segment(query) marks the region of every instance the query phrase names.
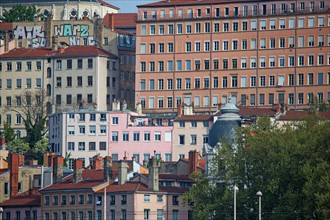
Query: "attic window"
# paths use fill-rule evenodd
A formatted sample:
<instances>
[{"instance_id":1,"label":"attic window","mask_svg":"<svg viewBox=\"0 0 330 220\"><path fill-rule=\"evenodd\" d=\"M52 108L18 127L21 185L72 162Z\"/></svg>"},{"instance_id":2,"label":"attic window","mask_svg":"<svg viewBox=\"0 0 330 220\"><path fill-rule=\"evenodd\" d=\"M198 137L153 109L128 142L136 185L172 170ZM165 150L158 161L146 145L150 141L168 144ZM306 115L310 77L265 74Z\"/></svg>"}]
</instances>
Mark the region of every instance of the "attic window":
<instances>
[{"instance_id":1,"label":"attic window","mask_svg":"<svg viewBox=\"0 0 330 220\"><path fill-rule=\"evenodd\" d=\"M83 16L87 17L89 14L90 13L86 10L84 11L83 12Z\"/></svg>"},{"instance_id":2,"label":"attic window","mask_svg":"<svg viewBox=\"0 0 330 220\"><path fill-rule=\"evenodd\" d=\"M48 17L49 13L48 9L47 11L46 9L43 13L44 18L45 17Z\"/></svg>"},{"instance_id":3,"label":"attic window","mask_svg":"<svg viewBox=\"0 0 330 220\"><path fill-rule=\"evenodd\" d=\"M76 17L77 16L77 12L74 10L72 10L70 14L72 17Z\"/></svg>"}]
</instances>

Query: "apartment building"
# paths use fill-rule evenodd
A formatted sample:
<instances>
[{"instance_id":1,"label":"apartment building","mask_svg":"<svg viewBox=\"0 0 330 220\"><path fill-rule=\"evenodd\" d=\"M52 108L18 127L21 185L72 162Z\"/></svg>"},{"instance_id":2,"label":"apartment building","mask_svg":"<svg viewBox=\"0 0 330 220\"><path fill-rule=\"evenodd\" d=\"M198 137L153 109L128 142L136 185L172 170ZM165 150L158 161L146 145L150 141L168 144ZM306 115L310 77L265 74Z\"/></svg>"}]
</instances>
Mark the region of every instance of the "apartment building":
<instances>
[{"instance_id":1,"label":"apartment building","mask_svg":"<svg viewBox=\"0 0 330 220\"><path fill-rule=\"evenodd\" d=\"M64 1L60 0L44 1L41 2L37 0L28 1L20 0L3 0L0 9L0 16L2 16L4 10L10 10L14 5L20 4L26 6L36 6L37 9L39 9L42 15L41 19L45 19L48 15L52 15L54 20L79 20L85 17L87 18L91 18L96 15L103 17L108 13L118 13L119 8L113 5L112 5L105 1L101 0L76 0Z\"/></svg>"},{"instance_id":2,"label":"apartment building","mask_svg":"<svg viewBox=\"0 0 330 220\"><path fill-rule=\"evenodd\" d=\"M116 69L117 61L117 56L94 46L68 46L68 47L56 49L52 48L21 48L12 50L4 54L0 55L0 92L1 90L0 100L1 118L0 129L3 128L3 121L10 124L16 131L18 135L25 136L25 129L21 115L20 110L24 107L35 105L35 103L45 104L48 114L52 111L62 111L68 109L79 109L110 110L111 106L111 102L117 95L118 81L118 73ZM28 99L27 92L33 98ZM41 97L46 100L41 101Z\"/></svg>"},{"instance_id":3,"label":"apartment building","mask_svg":"<svg viewBox=\"0 0 330 220\"><path fill-rule=\"evenodd\" d=\"M140 117L137 113L131 112L126 112L114 111L109 114L110 119L109 128L109 155L111 155L113 159L126 157L134 157L134 160L141 163L144 161L149 161L150 157L155 153L156 158L166 161L172 161L172 136L173 128L171 120L165 117L152 117L140 115Z\"/></svg>"},{"instance_id":4,"label":"apartment building","mask_svg":"<svg viewBox=\"0 0 330 220\"><path fill-rule=\"evenodd\" d=\"M330 99L330 74L329 70L330 60L329 48L330 44L330 28L329 1L318 0L314 1L259 1L251 0L242 2L205 0L197 1L186 1L172 0L152 3L138 6L137 33L136 78L136 101L141 102L145 113L158 112L174 113L179 104L193 105L197 111L202 111L206 112L216 110L217 104L226 103L230 96L233 103L239 106L271 106L278 103L294 109L306 108L315 96L319 103L326 102Z\"/></svg>"},{"instance_id":5,"label":"apartment building","mask_svg":"<svg viewBox=\"0 0 330 220\"><path fill-rule=\"evenodd\" d=\"M213 115L183 115L178 117L174 120L173 127L173 159L176 160L184 158L188 158L188 152L195 150L201 152L205 143L208 143L208 137L209 131L213 124Z\"/></svg>"}]
</instances>

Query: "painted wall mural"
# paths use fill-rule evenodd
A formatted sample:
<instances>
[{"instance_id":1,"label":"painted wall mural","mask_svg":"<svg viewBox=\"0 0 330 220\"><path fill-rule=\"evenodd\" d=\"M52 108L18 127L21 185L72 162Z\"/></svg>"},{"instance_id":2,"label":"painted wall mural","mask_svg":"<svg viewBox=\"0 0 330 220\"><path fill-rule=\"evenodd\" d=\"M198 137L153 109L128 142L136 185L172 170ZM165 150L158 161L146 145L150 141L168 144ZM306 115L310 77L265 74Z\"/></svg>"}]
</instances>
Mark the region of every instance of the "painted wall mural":
<instances>
[{"instance_id":1,"label":"painted wall mural","mask_svg":"<svg viewBox=\"0 0 330 220\"><path fill-rule=\"evenodd\" d=\"M32 47L35 48L41 47L45 47L47 41L45 37L45 31L43 31L43 26L16 26L16 27L14 30L14 35L15 39L19 40L20 39L25 39L29 40Z\"/></svg>"},{"instance_id":2,"label":"painted wall mural","mask_svg":"<svg viewBox=\"0 0 330 220\"><path fill-rule=\"evenodd\" d=\"M70 45L95 45L95 41L93 36L90 36L89 30L89 26L88 25L84 25L76 24L78 25L66 24L62 24L60 25L54 25L54 36L63 37L68 37L68 42L66 42Z\"/></svg>"}]
</instances>

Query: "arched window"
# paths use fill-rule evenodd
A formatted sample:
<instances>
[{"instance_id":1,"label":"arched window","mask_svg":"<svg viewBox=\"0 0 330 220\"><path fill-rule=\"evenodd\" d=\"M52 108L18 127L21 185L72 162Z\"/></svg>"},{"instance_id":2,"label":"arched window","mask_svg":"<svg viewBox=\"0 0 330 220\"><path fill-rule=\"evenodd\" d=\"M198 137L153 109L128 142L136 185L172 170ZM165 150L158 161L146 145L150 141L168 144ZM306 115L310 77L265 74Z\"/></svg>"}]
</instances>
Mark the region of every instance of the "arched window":
<instances>
[{"instance_id":1,"label":"arched window","mask_svg":"<svg viewBox=\"0 0 330 220\"><path fill-rule=\"evenodd\" d=\"M47 84L47 96L51 96L51 85L49 84Z\"/></svg>"},{"instance_id":2,"label":"arched window","mask_svg":"<svg viewBox=\"0 0 330 220\"><path fill-rule=\"evenodd\" d=\"M47 69L47 78L51 78L51 73L52 75L51 71L51 68L49 66Z\"/></svg>"}]
</instances>

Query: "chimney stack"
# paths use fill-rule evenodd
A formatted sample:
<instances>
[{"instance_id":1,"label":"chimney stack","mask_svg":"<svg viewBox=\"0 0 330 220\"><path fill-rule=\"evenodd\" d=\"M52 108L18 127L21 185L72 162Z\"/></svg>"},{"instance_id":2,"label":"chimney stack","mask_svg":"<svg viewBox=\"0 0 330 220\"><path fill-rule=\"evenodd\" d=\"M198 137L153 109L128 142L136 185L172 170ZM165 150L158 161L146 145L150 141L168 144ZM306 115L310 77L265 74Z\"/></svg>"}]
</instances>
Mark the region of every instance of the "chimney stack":
<instances>
[{"instance_id":1,"label":"chimney stack","mask_svg":"<svg viewBox=\"0 0 330 220\"><path fill-rule=\"evenodd\" d=\"M93 170L98 170L102 169L102 157L98 155L95 155L93 158Z\"/></svg>"},{"instance_id":2,"label":"chimney stack","mask_svg":"<svg viewBox=\"0 0 330 220\"><path fill-rule=\"evenodd\" d=\"M179 117L183 116L182 115L182 105L183 104L179 103L177 109L178 118Z\"/></svg>"},{"instance_id":3,"label":"chimney stack","mask_svg":"<svg viewBox=\"0 0 330 220\"><path fill-rule=\"evenodd\" d=\"M140 102L136 104L136 109L139 116L143 115L142 114L142 105Z\"/></svg>"},{"instance_id":4,"label":"chimney stack","mask_svg":"<svg viewBox=\"0 0 330 220\"><path fill-rule=\"evenodd\" d=\"M54 183L58 183L62 182L63 176L64 158L61 156L55 156L53 159L53 177Z\"/></svg>"},{"instance_id":5,"label":"chimney stack","mask_svg":"<svg viewBox=\"0 0 330 220\"><path fill-rule=\"evenodd\" d=\"M18 195L18 182L19 166L25 165L24 164L24 155L19 154L15 153L10 153L9 156L9 161L10 179L10 198L14 197Z\"/></svg>"},{"instance_id":6,"label":"chimney stack","mask_svg":"<svg viewBox=\"0 0 330 220\"><path fill-rule=\"evenodd\" d=\"M44 166L53 167L53 158L55 157L55 153L53 152L46 152L44 155Z\"/></svg>"},{"instance_id":7,"label":"chimney stack","mask_svg":"<svg viewBox=\"0 0 330 220\"><path fill-rule=\"evenodd\" d=\"M4 36L4 52L10 51L9 50L9 44L10 40L8 31L5 31Z\"/></svg>"},{"instance_id":8,"label":"chimney stack","mask_svg":"<svg viewBox=\"0 0 330 220\"><path fill-rule=\"evenodd\" d=\"M197 172L197 168L199 156L199 152L195 150L191 151L189 151L189 167L188 169L189 175L195 172Z\"/></svg>"},{"instance_id":9,"label":"chimney stack","mask_svg":"<svg viewBox=\"0 0 330 220\"><path fill-rule=\"evenodd\" d=\"M151 190L155 191L159 191L159 169L157 160L155 156L153 156L153 157L149 159L149 177L148 188Z\"/></svg>"},{"instance_id":10,"label":"chimney stack","mask_svg":"<svg viewBox=\"0 0 330 220\"><path fill-rule=\"evenodd\" d=\"M53 51L57 51L58 49L57 41L57 37L55 36L53 36L52 39L52 49Z\"/></svg>"},{"instance_id":11,"label":"chimney stack","mask_svg":"<svg viewBox=\"0 0 330 220\"><path fill-rule=\"evenodd\" d=\"M115 99L114 101L113 99L112 106L112 111L120 111L120 101Z\"/></svg>"},{"instance_id":12,"label":"chimney stack","mask_svg":"<svg viewBox=\"0 0 330 220\"><path fill-rule=\"evenodd\" d=\"M126 160L121 160L119 161L118 172L118 185L122 185L126 183L127 181L127 170L128 166Z\"/></svg>"},{"instance_id":13,"label":"chimney stack","mask_svg":"<svg viewBox=\"0 0 330 220\"><path fill-rule=\"evenodd\" d=\"M112 160L111 156L107 156L103 158L103 163L104 163L103 167L104 171L104 182L109 182L112 178Z\"/></svg>"},{"instance_id":14,"label":"chimney stack","mask_svg":"<svg viewBox=\"0 0 330 220\"><path fill-rule=\"evenodd\" d=\"M82 160L78 159L75 159L74 162L74 170L73 179L73 183L76 183L82 181L83 177L82 176L83 169Z\"/></svg>"}]
</instances>

